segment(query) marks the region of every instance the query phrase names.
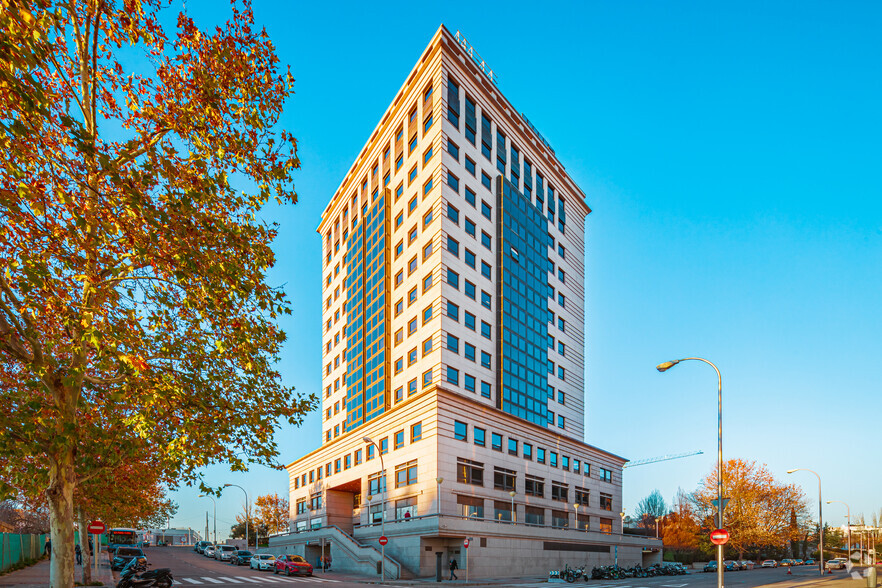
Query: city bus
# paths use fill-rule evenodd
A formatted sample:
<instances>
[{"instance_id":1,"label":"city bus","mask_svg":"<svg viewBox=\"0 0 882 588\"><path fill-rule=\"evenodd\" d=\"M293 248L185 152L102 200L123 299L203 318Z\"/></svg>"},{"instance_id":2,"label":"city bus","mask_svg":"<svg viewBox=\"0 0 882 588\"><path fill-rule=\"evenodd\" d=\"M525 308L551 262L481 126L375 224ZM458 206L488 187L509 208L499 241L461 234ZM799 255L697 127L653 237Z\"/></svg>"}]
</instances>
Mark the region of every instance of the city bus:
<instances>
[{"instance_id":1,"label":"city bus","mask_svg":"<svg viewBox=\"0 0 882 588\"><path fill-rule=\"evenodd\" d=\"M141 532L132 528L114 528L106 530L108 545L108 549L112 551L118 547L123 546L140 546L141 542Z\"/></svg>"}]
</instances>

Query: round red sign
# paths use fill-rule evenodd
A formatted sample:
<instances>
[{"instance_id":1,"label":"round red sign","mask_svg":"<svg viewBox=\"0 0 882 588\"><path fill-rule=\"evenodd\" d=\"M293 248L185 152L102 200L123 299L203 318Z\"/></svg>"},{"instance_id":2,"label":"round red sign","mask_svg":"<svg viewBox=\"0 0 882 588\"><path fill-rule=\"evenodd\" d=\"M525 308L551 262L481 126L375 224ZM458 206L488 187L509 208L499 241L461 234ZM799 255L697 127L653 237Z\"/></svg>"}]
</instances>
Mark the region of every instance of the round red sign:
<instances>
[{"instance_id":1,"label":"round red sign","mask_svg":"<svg viewBox=\"0 0 882 588\"><path fill-rule=\"evenodd\" d=\"M713 544L718 545L723 545L727 543L730 537L729 532L725 529L716 529L710 533L710 539Z\"/></svg>"},{"instance_id":2,"label":"round red sign","mask_svg":"<svg viewBox=\"0 0 882 588\"><path fill-rule=\"evenodd\" d=\"M102 534L106 531L106 527L104 523L100 521L91 521L87 528L88 532L92 534Z\"/></svg>"},{"instance_id":3,"label":"round red sign","mask_svg":"<svg viewBox=\"0 0 882 588\"><path fill-rule=\"evenodd\" d=\"M385 546L388 542L388 538L386 536L382 536L379 538L379 542L381 546Z\"/></svg>"},{"instance_id":4,"label":"round red sign","mask_svg":"<svg viewBox=\"0 0 882 588\"><path fill-rule=\"evenodd\" d=\"M469 546L469 540L470 539L466 538L463 543L465 549L466 547L466 550Z\"/></svg>"}]
</instances>

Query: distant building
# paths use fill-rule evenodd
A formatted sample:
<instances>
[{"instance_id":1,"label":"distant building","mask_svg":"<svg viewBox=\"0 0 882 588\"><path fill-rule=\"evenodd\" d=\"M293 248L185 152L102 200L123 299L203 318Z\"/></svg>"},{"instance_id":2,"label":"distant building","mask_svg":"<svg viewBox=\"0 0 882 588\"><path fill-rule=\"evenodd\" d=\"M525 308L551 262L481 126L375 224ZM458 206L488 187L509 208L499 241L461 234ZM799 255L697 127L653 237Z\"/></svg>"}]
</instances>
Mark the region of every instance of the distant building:
<instances>
[{"instance_id":1,"label":"distant building","mask_svg":"<svg viewBox=\"0 0 882 588\"><path fill-rule=\"evenodd\" d=\"M370 570L379 562L381 523L385 520L387 568L391 577L434 575L438 554L446 564L452 556L464 568L464 541L470 538L470 577L534 574L571 564L643 564L660 559L658 540L622 534L622 457L584 442L585 259L585 197L541 133L500 93L494 74L462 36L440 27L324 210L318 229L322 240L322 447L288 465L292 533L270 537L270 546L299 553L315 564L323 549L331 549L335 569Z\"/></svg>"},{"instance_id":2,"label":"distant building","mask_svg":"<svg viewBox=\"0 0 882 588\"><path fill-rule=\"evenodd\" d=\"M196 530L190 529L147 529L143 536L145 541L149 541L153 546L162 543L169 545L191 545L202 540L201 536Z\"/></svg>"}]
</instances>

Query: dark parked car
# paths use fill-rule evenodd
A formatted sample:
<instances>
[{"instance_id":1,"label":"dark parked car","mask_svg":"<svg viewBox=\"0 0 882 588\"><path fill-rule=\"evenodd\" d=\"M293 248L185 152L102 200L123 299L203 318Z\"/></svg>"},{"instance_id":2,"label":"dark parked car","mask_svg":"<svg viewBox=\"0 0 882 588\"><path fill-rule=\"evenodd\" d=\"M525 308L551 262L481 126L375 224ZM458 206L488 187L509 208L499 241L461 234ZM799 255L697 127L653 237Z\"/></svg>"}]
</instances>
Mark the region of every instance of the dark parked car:
<instances>
[{"instance_id":1,"label":"dark parked car","mask_svg":"<svg viewBox=\"0 0 882 588\"><path fill-rule=\"evenodd\" d=\"M194 546L194 551L203 555L205 547L211 545L211 541L198 541Z\"/></svg>"},{"instance_id":2,"label":"dark parked car","mask_svg":"<svg viewBox=\"0 0 882 588\"><path fill-rule=\"evenodd\" d=\"M312 576L313 572L313 567L302 557L298 555L283 555L275 560L274 574L283 573L289 576L294 575L299 575Z\"/></svg>"},{"instance_id":3,"label":"dark parked car","mask_svg":"<svg viewBox=\"0 0 882 588\"><path fill-rule=\"evenodd\" d=\"M717 561L715 560L710 560L704 567L703 571L706 572L716 572L717 568Z\"/></svg>"},{"instance_id":4,"label":"dark parked car","mask_svg":"<svg viewBox=\"0 0 882 588\"><path fill-rule=\"evenodd\" d=\"M230 557L230 563L233 565L243 565L250 564L250 561L253 555L252 552L245 550L237 550L232 553Z\"/></svg>"},{"instance_id":5,"label":"dark parked car","mask_svg":"<svg viewBox=\"0 0 882 588\"><path fill-rule=\"evenodd\" d=\"M142 563L146 563L146 558L142 549L137 547L118 547L113 557L111 564L111 568L114 570L120 570L133 559L137 559L142 560Z\"/></svg>"}]
</instances>

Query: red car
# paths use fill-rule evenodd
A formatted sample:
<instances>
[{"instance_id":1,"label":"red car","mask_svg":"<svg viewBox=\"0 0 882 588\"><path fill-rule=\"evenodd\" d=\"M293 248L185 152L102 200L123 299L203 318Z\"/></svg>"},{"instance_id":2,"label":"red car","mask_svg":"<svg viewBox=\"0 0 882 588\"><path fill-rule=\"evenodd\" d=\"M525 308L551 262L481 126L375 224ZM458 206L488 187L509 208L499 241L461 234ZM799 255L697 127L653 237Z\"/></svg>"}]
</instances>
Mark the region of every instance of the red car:
<instances>
[{"instance_id":1,"label":"red car","mask_svg":"<svg viewBox=\"0 0 882 588\"><path fill-rule=\"evenodd\" d=\"M274 574L283 573L288 576L295 575L313 576L313 567L302 557L298 555L281 555L275 561L274 570Z\"/></svg>"}]
</instances>

